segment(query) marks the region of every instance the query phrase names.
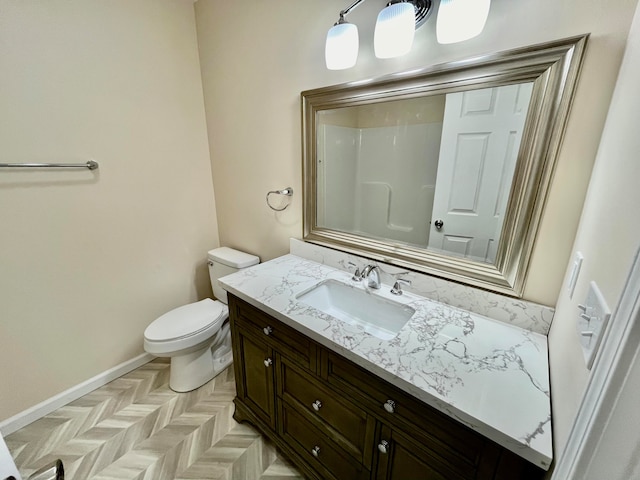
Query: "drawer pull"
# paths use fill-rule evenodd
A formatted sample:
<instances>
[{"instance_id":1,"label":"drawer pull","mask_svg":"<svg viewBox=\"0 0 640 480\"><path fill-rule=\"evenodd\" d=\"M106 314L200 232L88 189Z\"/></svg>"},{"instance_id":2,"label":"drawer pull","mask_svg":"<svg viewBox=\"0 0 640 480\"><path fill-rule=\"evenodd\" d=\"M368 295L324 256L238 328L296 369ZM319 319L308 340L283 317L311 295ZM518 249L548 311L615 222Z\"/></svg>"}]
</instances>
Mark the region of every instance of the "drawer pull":
<instances>
[{"instance_id":1,"label":"drawer pull","mask_svg":"<svg viewBox=\"0 0 640 480\"><path fill-rule=\"evenodd\" d=\"M267 326L263 328L263 331L266 336L269 336L272 332L273 334L273 328L271 326Z\"/></svg>"},{"instance_id":2,"label":"drawer pull","mask_svg":"<svg viewBox=\"0 0 640 480\"><path fill-rule=\"evenodd\" d=\"M389 413L394 413L396 408L396 404L395 401L389 399L383 405L385 410Z\"/></svg>"},{"instance_id":3,"label":"drawer pull","mask_svg":"<svg viewBox=\"0 0 640 480\"><path fill-rule=\"evenodd\" d=\"M378 450L383 454L387 454L388 452L389 444L386 440L382 440L378 445Z\"/></svg>"},{"instance_id":4,"label":"drawer pull","mask_svg":"<svg viewBox=\"0 0 640 480\"><path fill-rule=\"evenodd\" d=\"M315 411L319 411L322 406L322 402L319 400L317 400L312 403L312 406Z\"/></svg>"},{"instance_id":5,"label":"drawer pull","mask_svg":"<svg viewBox=\"0 0 640 480\"><path fill-rule=\"evenodd\" d=\"M270 358L266 358L268 359L265 359L263 363L264 363L265 367L269 367L273 364L273 360Z\"/></svg>"},{"instance_id":6,"label":"drawer pull","mask_svg":"<svg viewBox=\"0 0 640 480\"><path fill-rule=\"evenodd\" d=\"M311 450L312 455L317 458L319 456L320 448L320 447L316 445Z\"/></svg>"}]
</instances>

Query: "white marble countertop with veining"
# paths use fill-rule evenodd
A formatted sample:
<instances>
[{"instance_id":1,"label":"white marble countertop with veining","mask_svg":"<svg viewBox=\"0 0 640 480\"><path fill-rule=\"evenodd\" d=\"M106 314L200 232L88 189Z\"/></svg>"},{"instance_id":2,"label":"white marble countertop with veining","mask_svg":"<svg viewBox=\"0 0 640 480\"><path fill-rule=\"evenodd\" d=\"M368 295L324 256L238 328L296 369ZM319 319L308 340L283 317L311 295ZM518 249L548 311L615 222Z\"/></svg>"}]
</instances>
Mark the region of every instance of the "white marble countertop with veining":
<instances>
[{"instance_id":1,"label":"white marble countertop with veining","mask_svg":"<svg viewBox=\"0 0 640 480\"><path fill-rule=\"evenodd\" d=\"M366 369L544 469L549 469L552 458L551 412L547 344L545 336L409 293L397 297L389 294L390 286L384 285L373 293L411 306L416 312L395 337L387 342L365 332L362 326L345 323L297 300L296 296L308 290L323 280L332 279L369 291L363 282L353 282L349 273L292 255L286 255L221 278L220 282L226 290Z\"/></svg>"}]
</instances>

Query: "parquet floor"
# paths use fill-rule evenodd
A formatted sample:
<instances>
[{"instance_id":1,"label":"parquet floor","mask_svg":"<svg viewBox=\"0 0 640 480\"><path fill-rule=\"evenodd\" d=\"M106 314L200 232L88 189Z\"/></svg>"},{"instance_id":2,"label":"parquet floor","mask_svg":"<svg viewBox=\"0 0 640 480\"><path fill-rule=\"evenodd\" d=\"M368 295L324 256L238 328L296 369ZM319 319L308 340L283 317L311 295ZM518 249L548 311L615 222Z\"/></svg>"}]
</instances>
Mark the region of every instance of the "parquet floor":
<instances>
[{"instance_id":1,"label":"parquet floor","mask_svg":"<svg viewBox=\"0 0 640 480\"><path fill-rule=\"evenodd\" d=\"M166 359L157 359L67 405L6 437L6 442L24 479L41 467L59 458L63 461L66 480L278 480L300 480L304 477L276 453L275 448L249 425L237 424L232 418L235 387L232 366L199 389L188 393L176 393L168 388L169 364Z\"/></svg>"}]
</instances>

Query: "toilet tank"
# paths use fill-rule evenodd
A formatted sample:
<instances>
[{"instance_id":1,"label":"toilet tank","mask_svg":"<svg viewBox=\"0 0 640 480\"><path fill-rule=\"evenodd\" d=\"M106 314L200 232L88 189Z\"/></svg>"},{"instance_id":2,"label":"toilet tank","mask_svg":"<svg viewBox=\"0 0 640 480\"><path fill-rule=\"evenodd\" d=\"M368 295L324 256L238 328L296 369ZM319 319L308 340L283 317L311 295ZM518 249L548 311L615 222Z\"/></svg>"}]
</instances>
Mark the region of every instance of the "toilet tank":
<instances>
[{"instance_id":1,"label":"toilet tank","mask_svg":"<svg viewBox=\"0 0 640 480\"><path fill-rule=\"evenodd\" d=\"M226 304L228 303L226 291L222 288L218 281L219 278L236 272L242 269L258 264L260 260L259 257L227 247L221 247L208 251L208 257L209 273L214 296L220 301Z\"/></svg>"}]
</instances>

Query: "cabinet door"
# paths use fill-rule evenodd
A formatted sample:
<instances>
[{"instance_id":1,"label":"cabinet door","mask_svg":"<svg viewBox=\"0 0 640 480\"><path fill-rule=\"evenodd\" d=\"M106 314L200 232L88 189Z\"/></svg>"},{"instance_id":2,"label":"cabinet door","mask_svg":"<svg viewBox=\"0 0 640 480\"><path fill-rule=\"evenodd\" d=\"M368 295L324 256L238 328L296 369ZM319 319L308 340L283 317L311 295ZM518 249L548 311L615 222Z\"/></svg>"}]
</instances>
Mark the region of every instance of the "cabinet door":
<instances>
[{"instance_id":1,"label":"cabinet door","mask_svg":"<svg viewBox=\"0 0 640 480\"><path fill-rule=\"evenodd\" d=\"M464 476L452 469L428 449L397 431L392 431L389 427L383 426L378 437L377 448L377 459L374 479L379 480L464 480L475 478L475 475L469 476Z\"/></svg>"},{"instance_id":2,"label":"cabinet door","mask_svg":"<svg viewBox=\"0 0 640 480\"><path fill-rule=\"evenodd\" d=\"M236 385L238 399L242 402L263 421L272 428L275 428L274 382L275 360L273 350L265 343L245 333L241 330L236 330L234 337L236 344L234 350L234 360L236 371Z\"/></svg>"}]
</instances>

